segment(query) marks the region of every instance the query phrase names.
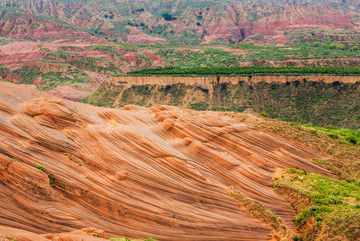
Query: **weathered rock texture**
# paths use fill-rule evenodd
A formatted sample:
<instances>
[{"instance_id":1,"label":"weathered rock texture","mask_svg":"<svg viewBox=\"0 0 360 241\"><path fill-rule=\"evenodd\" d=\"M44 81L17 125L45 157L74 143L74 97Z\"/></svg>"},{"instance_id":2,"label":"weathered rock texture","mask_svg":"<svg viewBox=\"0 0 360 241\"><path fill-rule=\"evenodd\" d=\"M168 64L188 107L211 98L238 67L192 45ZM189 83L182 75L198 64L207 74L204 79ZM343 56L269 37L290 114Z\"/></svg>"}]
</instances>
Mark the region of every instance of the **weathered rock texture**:
<instances>
[{"instance_id":1,"label":"weathered rock texture","mask_svg":"<svg viewBox=\"0 0 360 241\"><path fill-rule=\"evenodd\" d=\"M281 218L290 229L294 229L292 222L294 214L285 200L271 189L272 181L271 175L278 168L299 168L307 171L329 175L327 171L309 162L310 158L321 157L318 153L304 146L258 130L217 113L182 110L175 107L157 106L149 109L135 106L127 106L122 109L112 109L95 107L54 98L35 91L8 83L0 83L0 224L37 233L66 232L87 227L95 227L106 231L108 235L141 238L151 237L161 240L262 240L272 231L270 227L253 218L246 210L241 209L227 193L228 188L232 186L248 197L261 203ZM40 164L45 171L37 169Z\"/></svg>"},{"instance_id":2,"label":"weathered rock texture","mask_svg":"<svg viewBox=\"0 0 360 241\"><path fill-rule=\"evenodd\" d=\"M330 83L336 82L349 83L354 84L352 83L360 82L360 76L257 76L243 77L239 76L231 77L220 76L218 77L214 76L202 77L185 77L163 76L116 76L108 79L108 82L115 84L128 86L155 85L165 86L177 84L196 85L200 87L210 89L216 84L231 84L235 85L239 83L239 82L258 83L262 82L267 83L283 83L306 80L311 82Z\"/></svg>"}]
</instances>

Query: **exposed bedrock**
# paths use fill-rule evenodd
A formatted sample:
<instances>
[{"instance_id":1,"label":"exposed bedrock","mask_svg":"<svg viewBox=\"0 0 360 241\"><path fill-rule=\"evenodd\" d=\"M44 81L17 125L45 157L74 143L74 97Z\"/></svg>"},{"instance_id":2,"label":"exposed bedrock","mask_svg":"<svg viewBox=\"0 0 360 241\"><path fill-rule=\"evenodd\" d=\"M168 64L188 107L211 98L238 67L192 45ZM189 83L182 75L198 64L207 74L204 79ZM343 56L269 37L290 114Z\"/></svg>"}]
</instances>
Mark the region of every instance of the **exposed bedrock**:
<instances>
[{"instance_id":1,"label":"exposed bedrock","mask_svg":"<svg viewBox=\"0 0 360 241\"><path fill-rule=\"evenodd\" d=\"M226 192L231 185L248 197L262 204L284 220L285 225L294 230L292 220L295 214L286 201L272 189L272 175L277 168L297 168L329 176L329 172L309 162L310 158L321 157L319 153L302 145L259 130L218 113L183 110L177 107L157 106L150 108L127 106L121 109L100 108L55 98L39 92L8 83L0 83L0 224L36 233L50 233L67 232L88 227L102 229L110 236L141 238L151 237L161 240L264 240L272 229L253 217L239 206Z\"/></svg>"}]
</instances>

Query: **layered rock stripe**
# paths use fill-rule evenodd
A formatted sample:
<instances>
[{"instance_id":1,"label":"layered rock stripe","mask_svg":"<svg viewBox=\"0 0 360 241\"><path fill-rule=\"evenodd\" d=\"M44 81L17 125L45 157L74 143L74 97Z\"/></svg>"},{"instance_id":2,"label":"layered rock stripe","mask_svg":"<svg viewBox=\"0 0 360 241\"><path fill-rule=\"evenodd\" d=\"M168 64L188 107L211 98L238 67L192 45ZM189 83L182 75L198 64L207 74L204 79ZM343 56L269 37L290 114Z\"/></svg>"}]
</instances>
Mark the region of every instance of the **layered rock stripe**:
<instances>
[{"instance_id":1,"label":"layered rock stripe","mask_svg":"<svg viewBox=\"0 0 360 241\"><path fill-rule=\"evenodd\" d=\"M121 109L101 108L59 99L46 94L2 81L0 85L0 200L0 224L36 233L55 233L90 227L102 229L110 236L137 238L153 237L159 240L263 240L271 231L270 227L253 218L248 212L240 207L227 193L230 185L248 197L262 204L282 219L290 229L295 230L292 220L295 214L287 202L272 189L272 174L279 168L296 168L329 176L329 172L309 162L310 158L321 157L319 153L300 144L257 129L215 112L199 112L166 106L157 106L150 108L127 106ZM42 166L45 171L39 170L36 166Z\"/></svg>"}]
</instances>

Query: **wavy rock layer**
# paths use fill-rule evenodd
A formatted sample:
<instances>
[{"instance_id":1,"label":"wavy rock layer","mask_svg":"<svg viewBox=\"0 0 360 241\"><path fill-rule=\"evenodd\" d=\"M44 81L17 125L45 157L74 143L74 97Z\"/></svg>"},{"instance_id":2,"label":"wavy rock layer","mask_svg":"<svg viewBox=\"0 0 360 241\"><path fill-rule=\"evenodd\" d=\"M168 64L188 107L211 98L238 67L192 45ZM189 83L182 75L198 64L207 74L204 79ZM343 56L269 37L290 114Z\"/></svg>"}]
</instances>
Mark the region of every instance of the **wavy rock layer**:
<instances>
[{"instance_id":1,"label":"wavy rock layer","mask_svg":"<svg viewBox=\"0 0 360 241\"><path fill-rule=\"evenodd\" d=\"M307 161L320 154L297 143L293 143L253 128L217 113L182 110L176 107L158 106L149 109L135 106L127 106L120 110L95 107L54 98L35 91L7 83L0 83L0 224L37 233L67 232L86 227L94 227L106 231L108 235L138 238L152 237L161 240L264 240L271 228L250 216L246 211L241 209L232 198L227 195L227 190L231 185L248 197L261 203L284 220L287 226L293 229L292 220L294 213L284 199L271 190L271 176L275 169L293 167L326 175L329 173ZM37 169L40 164L46 172Z\"/></svg>"}]
</instances>

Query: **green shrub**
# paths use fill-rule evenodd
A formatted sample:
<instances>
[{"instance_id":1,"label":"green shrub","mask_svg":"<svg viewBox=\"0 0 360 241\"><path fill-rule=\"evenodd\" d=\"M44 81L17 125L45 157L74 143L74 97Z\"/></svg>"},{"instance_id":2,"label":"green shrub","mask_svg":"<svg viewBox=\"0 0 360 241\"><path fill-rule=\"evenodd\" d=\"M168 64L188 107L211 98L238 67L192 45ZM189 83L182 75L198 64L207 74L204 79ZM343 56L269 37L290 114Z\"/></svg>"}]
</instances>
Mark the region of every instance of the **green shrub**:
<instances>
[{"instance_id":1,"label":"green shrub","mask_svg":"<svg viewBox=\"0 0 360 241\"><path fill-rule=\"evenodd\" d=\"M170 13L163 13L162 16L166 21L172 21L178 19L175 17Z\"/></svg>"},{"instance_id":2,"label":"green shrub","mask_svg":"<svg viewBox=\"0 0 360 241\"><path fill-rule=\"evenodd\" d=\"M164 68L160 67L155 69L144 69L131 72L128 75L137 76L167 76L165 75L174 76L239 76L274 75L313 75L349 76L360 76L360 67L339 67L335 68L331 67L313 67L315 66L299 67L290 66L286 67L266 67L262 66L240 67L232 66L234 67L225 67L216 66L212 67L170 67ZM225 57L220 55L225 51L212 49L207 49L205 52L206 55L221 56L218 62ZM228 58L226 62L230 62ZM196 59L196 54L193 55Z\"/></svg>"},{"instance_id":3,"label":"green shrub","mask_svg":"<svg viewBox=\"0 0 360 241\"><path fill-rule=\"evenodd\" d=\"M37 166L36 167L36 168L44 172L45 172L45 170L43 166L41 165Z\"/></svg>"},{"instance_id":4,"label":"green shrub","mask_svg":"<svg viewBox=\"0 0 360 241\"><path fill-rule=\"evenodd\" d=\"M301 236L295 235L292 237L293 241L302 241L305 239Z\"/></svg>"},{"instance_id":5,"label":"green shrub","mask_svg":"<svg viewBox=\"0 0 360 241\"><path fill-rule=\"evenodd\" d=\"M294 223L298 226L303 225L311 216L311 212L308 210L303 210L301 213L294 218Z\"/></svg>"},{"instance_id":6,"label":"green shrub","mask_svg":"<svg viewBox=\"0 0 360 241\"><path fill-rule=\"evenodd\" d=\"M190 108L198 111L204 111L208 109L209 104L204 102L198 102L190 104Z\"/></svg>"}]
</instances>

